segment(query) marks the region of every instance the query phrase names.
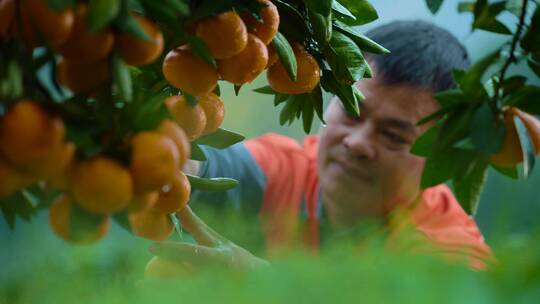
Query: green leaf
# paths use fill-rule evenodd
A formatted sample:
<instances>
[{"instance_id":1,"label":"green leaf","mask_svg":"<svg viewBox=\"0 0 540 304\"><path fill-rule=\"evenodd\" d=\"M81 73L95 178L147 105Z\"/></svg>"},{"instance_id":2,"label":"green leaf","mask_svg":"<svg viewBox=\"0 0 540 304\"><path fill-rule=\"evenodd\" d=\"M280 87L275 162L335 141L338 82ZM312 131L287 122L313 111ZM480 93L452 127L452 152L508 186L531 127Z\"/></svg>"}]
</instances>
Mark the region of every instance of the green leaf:
<instances>
[{"instance_id":1,"label":"green leaf","mask_svg":"<svg viewBox=\"0 0 540 304\"><path fill-rule=\"evenodd\" d=\"M540 115L540 87L532 86L525 86L520 89L509 96L508 97L506 104L510 106L514 106L519 108L524 111L534 115Z\"/></svg>"},{"instance_id":2,"label":"green leaf","mask_svg":"<svg viewBox=\"0 0 540 304\"><path fill-rule=\"evenodd\" d=\"M309 19L312 26L315 39L319 45L320 48L324 48L330 40L332 35L332 16L328 15L326 16L315 12L309 11Z\"/></svg>"},{"instance_id":3,"label":"green leaf","mask_svg":"<svg viewBox=\"0 0 540 304\"><path fill-rule=\"evenodd\" d=\"M121 0L89 0L89 11L87 17L87 24L89 32L94 32L104 27L110 23L113 19L117 17L120 11L121 4Z\"/></svg>"},{"instance_id":4,"label":"green leaf","mask_svg":"<svg viewBox=\"0 0 540 304\"><path fill-rule=\"evenodd\" d=\"M48 7L53 10L57 12L59 12L67 8L73 7L76 3L76 0L46 0L47 4Z\"/></svg>"},{"instance_id":5,"label":"green leaf","mask_svg":"<svg viewBox=\"0 0 540 304\"><path fill-rule=\"evenodd\" d=\"M222 177L214 178L202 178L194 175L186 174L187 177L190 183L192 188L205 192L221 192L229 190L234 188L238 186L239 182L235 179Z\"/></svg>"},{"instance_id":6,"label":"green leaf","mask_svg":"<svg viewBox=\"0 0 540 304\"><path fill-rule=\"evenodd\" d=\"M200 161L205 161L207 160L206 156L204 152L199 146L199 145L192 142L191 144L191 148L190 159Z\"/></svg>"},{"instance_id":7,"label":"green leaf","mask_svg":"<svg viewBox=\"0 0 540 304\"><path fill-rule=\"evenodd\" d=\"M454 191L457 199L465 211L473 215L476 213L481 193L484 188L487 178L488 161L484 159L478 159L473 165L469 173L465 175L460 181L453 180Z\"/></svg>"},{"instance_id":8,"label":"green leaf","mask_svg":"<svg viewBox=\"0 0 540 304\"><path fill-rule=\"evenodd\" d=\"M428 7L432 14L436 14L439 10L442 4L443 4L443 0L426 0L426 3Z\"/></svg>"},{"instance_id":9,"label":"green leaf","mask_svg":"<svg viewBox=\"0 0 540 304\"><path fill-rule=\"evenodd\" d=\"M338 31L334 31L334 32L328 46L324 51L325 56L334 74L339 81L343 83L353 84L364 76L367 68L367 63L363 56L361 51L352 39Z\"/></svg>"},{"instance_id":10,"label":"green leaf","mask_svg":"<svg viewBox=\"0 0 540 304\"><path fill-rule=\"evenodd\" d=\"M134 11L142 14L144 13L144 9L139 0L126 0L125 2L124 0L127 10L130 11Z\"/></svg>"},{"instance_id":11,"label":"green leaf","mask_svg":"<svg viewBox=\"0 0 540 304\"><path fill-rule=\"evenodd\" d=\"M239 85L235 84L234 87L235 96L238 96L243 85Z\"/></svg>"},{"instance_id":12,"label":"green leaf","mask_svg":"<svg viewBox=\"0 0 540 304\"><path fill-rule=\"evenodd\" d=\"M523 176L527 179L534 167L535 159L535 148L527 128L520 118L518 116L514 116L514 121L523 154Z\"/></svg>"},{"instance_id":13,"label":"green leaf","mask_svg":"<svg viewBox=\"0 0 540 304\"><path fill-rule=\"evenodd\" d=\"M452 178L454 174L455 170L455 165L457 161L459 153L459 149L449 148L450 149L439 150L435 153L431 153L427 159L425 165L421 179L421 185L422 189L428 188L442 183Z\"/></svg>"},{"instance_id":14,"label":"green leaf","mask_svg":"<svg viewBox=\"0 0 540 304\"><path fill-rule=\"evenodd\" d=\"M145 11L156 20L164 24L170 28L176 28L180 29L181 25L179 21L179 17L185 15L185 14L174 9L174 6L170 5L169 1L142 0L139 0Z\"/></svg>"},{"instance_id":15,"label":"green leaf","mask_svg":"<svg viewBox=\"0 0 540 304\"><path fill-rule=\"evenodd\" d=\"M313 107L317 115L323 124L326 122L324 122L323 113L323 100L322 91L320 85L318 85L310 94L311 100L312 105L313 103Z\"/></svg>"},{"instance_id":16,"label":"green leaf","mask_svg":"<svg viewBox=\"0 0 540 304\"><path fill-rule=\"evenodd\" d=\"M201 0L203 1L198 1L197 5L194 9L190 15L189 21L195 21L205 17L216 15L227 11L231 11L233 9L232 5L230 1L221 1L205 0Z\"/></svg>"},{"instance_id":17,"label":"green leaf","mask_svg":"<svg viewBox=\"0 0 540 304\"><path fill-rule=\"evenodd\" d=\"M311 104L311 99L309 94L306 95L307 98L304 98L303 105L302 113L303 123L303 127L306 134L310 133L313 120L314 113L314 109L312 103Z\"/></svg>"},{"instance_id":18,"label":"green leaf","mask_svg":"<svg viewBox=\"0 0 540 304\"><path fill-rule=\"evenodd\" d=\"M475 6L475 19L472 25L473 29L480 29L501 34L507 34L509 35L513 33L507 28L505 24L504 24L495 18L505 9L505 2L503 1L496 2L492 4L488 4L487 1L479 0Z\"/></svg>"},{"instance_id":19,"label":"green leaf","mask_svg":"<svg viewBox=\"0 0 540 304\"><path fill-rule=\"evenodd\" d=\"M529 67L534 73L537 77L540 77L540 63L538 63L532 60L528 60L527 62Z\"/></svg>"},{"instance_id":20,"label":"green leaf","mask_svg":"<svg viewBox=\"0 0 540 304\"><path fill-rule=\"evenodd\" d=\"M134 36L135 37L141 39L145 41L150 41L151 37L146 33L134 17L122 8L119 16L113 22L114 26L118 28L122 32L124 32Z\"/></svg>"},{"instance_id":21,"label":"green leaf","mask_svg":"<svg viewBox=\"0 0 540 304\"><path fill-rule=\"evenodd\" d=\"M278 93L279 94L275 94L274 99L274 106L276 106L288 100L290 96L291 95L286 94L282 94Z\"/></svg>"},{"instance_id":22,"label":"green leaf","mask_svg":"<svg viewBox=\"0 0 540 304\"><path fill-rule=\"evenodd\" d=\"M131 102L133 97L132 85L132 81L131 76L128 65L123 61L119 54L115 54L112 59L113 79L116 86L118 90L120 97L123 102Z\"/></svg>"},{"instance_id":23,"label":"green leaf","mask_svg":"<svg viewBox=\"0 0 540 304\"><path fill-rule=\"evenodd\" d=\"M206 43L199 38L195 36L189 36L188 41L194 53L203 60L214 68L217 68L217 64L215 60L212 55L210 48L206 45Z\"/></svg>"},{"instance_id":24,"label":"green leaf","mask_svg":"<svg viewBox=\"0 0 540 304\"><path fill-rule=\"evenodd\" d=\"M168 93L164 92L159 93L149 97L147 96L128 105L126 111L126 117L125 119L131 122L130 127L135 131L151 130L156 128L161 121L166 118L173 118L164 103L165 98L168 97Z\"/></svg>"},{"instance_id":25,"label":"green leaf","mask_svg":"<svg viewBox=\"0 0 540 304\"><path fill-rule=\"evenodd\" d=\"M469 136L467 136L462 139L454 143L452 147L457 148L463 150L477 151L477 149L472 142L471 137Z\"/></svg>"},{"instance_id":26,"label":"green leaf","mask_svg":"<svg viewBox=\"0 0 540 304\"><path fill-rule=\"evenodd\" d=\"M471 126L471 141L478 149L486 155L490 155L499 151L502 147L506 130L504 123L498 120L487 103L483 103L476 111L473 116L470 126Z\"/></svg>"},{"instance_id":27,"label":"green leaf","mask_svg":"<svg viewBox=\"0 0 540 304\"><path fill-rule=\"evenodd\" d=\"M343 23L337 20L334 27L336 30L346 35L354 41L360 49L371 53L378 54L386 54L390 53L390 51L369 38L368 37Z\"/></svg>"},{"instance_id":28,"label":"green leaf","mask_svg":"<svg viewBox=\"0 0 540 304\"><path fill-rule=\"evenodd\" d=\"M262 94L270 95L274 95L278 94L278 93L274 91L271 87L267 85L267 86L260 87L253 90L255 92Z\"/></svg>"},{"instance_id":29,"label":"green leaf","mask_svg":"<svg viewBox=\"0 0 540 304\"><path fill-rule=\"evenodd\" d=\"M321 85L325 91L329 92L337 96L347 112L352 115L358 117L359 115L359 104L362 100L358 94L358 89L354 86L340 83L335 77L331 70L324 70L321 79Z\"/></svg>"},{"instance_id":30,"label":"green leaf","mask_svg":"<svg viewBox=\"0 0 540 304\"><path fill-rule=\"evenodd\" d=\"M295 8L289 4L284 1L278 0L274 0L273 2L278 9L280 17L279 32L283 33L287 37L292 39L296 41L304 41L310 36L310 31L305 19L299 11Z\"/></svg>"},{"instance_id":31,"label":"green leaf","mask_svg":"<svg viewBox=\"0 0 540 304\"><path fill-rule=\"evenodd\" d=\"M328 16L332 13L331 12L334 2L333 0L306 0L304 1L309 10L315 12L324 16Z\"/></svg>"},{"instance_id":32,"label":"green leaf","mask_svg":"<svg viewBox=\"0 0 540 304\"><path fill-rule=\"evenodd\" d=\"M219 83L218 83L215 88L213 92L215 94L219 97L221 96L221 91Z\"/></svg>"},{"instance_id":33,"label":"green leaf","mask_svg":"<svg viewBox=\"0 0 540 304\"><path fill-rule=\"evenodd\" d=\"M338 12L337 17L342 21L350 26L354 26L366 24L378 19L378 15L376 11L372 5L366 0L341 0L338 2L356 17L354 18L350 18L345 14L341 14L339 10L338 10L334 10ZM335 9L336 6L332 7Z\"/></svg>"},{"instance_id":34,"label":"green leaf","mask_svg":"<svg viewBox=\"0 0 540 304\"><path fill-rule=\"evenodd\" d=\"M501 84L502 90L503 88L503 96L507 96L514 93L518 91L524 87L526 82L527 82L527 77L519 75L515 75L504 80Z\"/></svg>"},{"instance_id":35,"label":"green leaf","mask_svg":"<svg viewBox=\"0 0 540 304\"><path fill-rule=\"evenodd\" d=\"M453 146L457 142L468 136L470 132L470 128L471 120L473 112L473 108L466 108L455 112L448 116L448 117L443 123L436 146L437 151L441 150L445 150L449 147Z\"/></svg>"},{"instance_id":36,"label":"green leaf","mask_svg":"<svg viewBox=\"0 0 540 304\"><path fill-rule=\"evenodd\" d=\"M452 89L445 91L439 92L434 95L434 98L438 101L442 108L445 108L454 105L461 104L465 103L467 98L461 89Z\"/></svg>"},{"instance_id":37,"label":"green leaf","mask_svg":"<svg viewBox=\"0 0 540 304\"><path fill-rule=\"evenodd\" d=\"M190 12L188 3L186 3L186 0L166 0L162 2L169 4L168 5L170 9L171 8L175 13L183 16L187 16Z\"/></svg>"},{"instance_id":38,"label":"green leaf","mask_svg":"<svg viewBox=\"0 0 540 304\"><path fill-rule=\"evenodd\" d=\"M410 153L419 156L425 157L429 157L437 140L442 124L438 123L433 126L426 131L420 136L416 140L411 148Z\"/></svg>"},{"instance_id":39,"label":"green leaf","mask_svg":"<svg viewBox=\"0 0 540 304\"><path fill-rule=\"evenodd\" d=\"M415 124L419 126L429 122L433 120L438 119L445 115L454 111L459 107L462 105L459 103L454 103L456 104L451 104L445 107L443 107L439 110L425 117L424 117Z\"/></svg>"},{"instance_id":40,"label":"green leaf","mask_svg":"<svg viewBox=\"0 0 540 304\"><path fill-rule=\"evenodd\" d=\"M14 99L19 98L24 92L23 81L23 77L22 73L21 68L17 62L13 60L8 62L7 69L7 79L10 85L9 94L6 94L8 98Z\"/></svg>"},{"instance_id":41,"label":"green leaf","mask_svg":"<svg viewBox=\"0 0 540 304\"><path fill-rule=\"evenodd\" d=\"M103 146L93 140L87 129L83 128L78 128L71 126L66 129L66 140L75 144L77 148L77 154L86 158L92 157L100 154L103 150Z\"/></svg>"},{"instance_id":42,"label":"green leaf","mask_svg":"<svg viewBox=\"0 0 540 304\"><path fill-rule=\"evenodd\" d=\"M469 12L473 12L474 10L474 8L475 2L460 2L458 5L458 12L460 13Z\"/></svg>"},{"instance_id":43,"label":"green leaf","mask_svg":"<svg viewBox=\"0 0 540 304\"><path fill-rule=\"evenodd\" d=\"M481 158L485 158L475 150L468 150L458 149L459 153L457 156L457 160L455 164L454 171L454 175L452 179L453 182L457 182L462 180L466 176L471 173L477 160Z\"/></svg>"},{"instance_id":44,"label":"green leaf","mask_svg":"<svg viewBox=\"0 0 540 304\"><path fill-rule=\"evenodd\" d=\"M356 20L356 18L352 12L350 11L336 0L337 1L334 1L332 6L332 10L339 15L340 15L345 18L349 18L355 20Z\"/></svg>"},{"instance_id":45,"label":"green leaf","mask_svg":"<svg viewBox=\"0 0 540 304\"><path fill-rule=\"evenodd\" d=\"M121 227L127 231L128 233L133 234L132 230L131 229L131 225L129 221L128 215L128 211L127 210L123 210L123 211L113 214L111 217L115 223L116 223Z\"/></svg>"},{"instance_id":46,"label":"green leaf","mask_svg":"<svg viewBox=\"0 0 540 304\"><path fill-rule=\"evenodd\" d=\"M199 145L205 145L213 147L219 149L224 149L242 141L246 138L239 134L220 128L216 132L203 136L197 139L195 143Z\"/></svg>"},{"instance_id":47,"label":"green leaf","mask_svg":"<svg viewBox=\"0 0 540 304\"><path fill-rule=\"evenodd\" d=\"M516 180L519 178L519 174L517 169L516 166L508 167L501 167L491 164L491 165L495 170L501 174Z\"/></svg>"},{"instance_id":48,"label":"green leaf","mask_svg":"<svg viewBox=\"0 0 540 304\"><path fill-rule=\"evenodd\" d=\"M288 122L289 124L290 125L294 119L298 111L301 110L302 103L303 99L303 94L299 94L301 95L290 95L285 105L282 109L280 113L280 125L283 125Z\"/></svg>"},{"instance_id":49,"label":"green leaf","mask_svg":"<svg viewBox=\"0 0 540 304\"><path fill-rule=\"evenodd\" d=\"M514 15L519 18L521 13L523 2L523 0L507 0L506 3L505 8L506 10Z\"/></svg>"},{"instance_id":50,"label":"green leaf","mask_svg":"<svg viewBox=\"0 0 540 304\"><path fill-rule=\"evenodd\" d=\"M523 37L520 43L521 47L525 50L531 52L535 52L540 51L540 34L539 36L540 28L540 6L537 5L537 7L531 19L531 21L527 31Z\"/></svg>"},{"instance_id":51,"label":"green leaf","mask_svg":"<svg viewBox=\"0 0 540 304\"><path fill-rule=\"evenodd\" d=\"M30 221L32 217L36 215L37 211L36 205L31 196L27 195L29 194L23 190L16 193L0 201L0 208L7 223L11 230L15 229L16 218L21 218L26 221Z\"/></svg>"},{"instance_id":52,"label":"green leaf","mask_svg":"<svg viewBox=\"0 0 540 304\"><path fill-rule=\"evenodd\" d=\"M479 89L482 85L482 77L487 69L499 58L500 49L497 50L486 56L480 60L468 69L465 73L462 78L458 80L461 87L466 94L474 99L474 98L479 96Z\"/></svg>"},{"instance_id":53,"label":"green leaf","mask_svg":"<svg viewBox=\"0 0 540 304\"><path fill-rule=\"evenodd\" d=\"M287 40L282 34L278 32L271 42L273 47L276 52L281 63L287 72L292 81L296 81L297 73L297 64L295 55L291 46Z\"/></svg>"}]
</instances>

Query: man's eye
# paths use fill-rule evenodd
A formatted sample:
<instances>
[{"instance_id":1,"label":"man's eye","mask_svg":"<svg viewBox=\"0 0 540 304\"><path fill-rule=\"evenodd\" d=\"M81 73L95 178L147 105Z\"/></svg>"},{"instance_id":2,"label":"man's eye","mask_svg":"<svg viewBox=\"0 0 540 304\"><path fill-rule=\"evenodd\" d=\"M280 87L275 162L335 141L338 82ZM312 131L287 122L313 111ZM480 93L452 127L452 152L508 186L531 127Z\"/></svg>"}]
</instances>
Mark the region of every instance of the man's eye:
<instances>
[{"instance_id":1,"label":"man's eye","mask_svg":"<svg viewBox=\"0 0 540 304\"><path fill-rule=\"evenodd\" d=\"M383 134L386 137L391 141L395 143L402 144L406 144L407 142L404 138L392 132L386 131L384 131Z\"/></svg>"}]
</instances>

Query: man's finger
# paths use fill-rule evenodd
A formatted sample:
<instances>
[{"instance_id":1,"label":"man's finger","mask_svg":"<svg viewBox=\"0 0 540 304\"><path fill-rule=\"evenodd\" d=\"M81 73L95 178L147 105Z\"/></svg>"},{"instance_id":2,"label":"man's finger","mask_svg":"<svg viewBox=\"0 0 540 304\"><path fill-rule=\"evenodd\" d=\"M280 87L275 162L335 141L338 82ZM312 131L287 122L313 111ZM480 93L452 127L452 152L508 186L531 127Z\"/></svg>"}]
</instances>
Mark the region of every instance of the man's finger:
<instances>
[{"instance_id":1,"label":"man's finger","mask_svg":"<svg viewBox=\"0 0 540 304\"><path fill-rule=\"evenodd\" d=\"M213 230L208 226L196 215L192 211L189 206L185 206L181 211L177 212L181 225L191 234L198 244L206 246L214 247L226 242L226 239Z\"/></svg>"},{"instance_id":2,"label":"man's finger","mask_svg":"<svg viewBox=\"0 0 540 304\"><path fill-rule=\"evenodd\" d=\"M207 247L194 244L185 243L168 241L154 243L150 248L150 251L154 254L165 259L178 262L189 262L199 264L205 264L220 263L226 260L226 252Z\"/></svg>"}]
</instances>

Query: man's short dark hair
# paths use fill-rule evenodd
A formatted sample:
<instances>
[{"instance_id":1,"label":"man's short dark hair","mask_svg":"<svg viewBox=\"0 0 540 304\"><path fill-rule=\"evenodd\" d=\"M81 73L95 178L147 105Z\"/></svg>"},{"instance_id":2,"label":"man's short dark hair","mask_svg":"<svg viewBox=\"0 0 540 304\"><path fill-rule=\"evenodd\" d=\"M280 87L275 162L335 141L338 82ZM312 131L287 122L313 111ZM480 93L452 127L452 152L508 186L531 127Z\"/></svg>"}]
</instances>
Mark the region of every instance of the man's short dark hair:
<instances>
[{"instance_id":1,"label":"man's short dark hair","mask_svg":"<svg viewBox=\"0 0 540 304\"><path fill-rule=\"evenodd\" d=\"M396 21L373 29L367 33L369 37L392 52L384 55L365 54L369 61L373 66L377 77L382 77L382 81L387 85L398 84L406 84L429 89L435 92L447 90L456 87L451 73L455 69L464 69L471 65L466 51L460 42L448 31L428 22L417 20L415 21Z\"/></svg>"}]
</instances>

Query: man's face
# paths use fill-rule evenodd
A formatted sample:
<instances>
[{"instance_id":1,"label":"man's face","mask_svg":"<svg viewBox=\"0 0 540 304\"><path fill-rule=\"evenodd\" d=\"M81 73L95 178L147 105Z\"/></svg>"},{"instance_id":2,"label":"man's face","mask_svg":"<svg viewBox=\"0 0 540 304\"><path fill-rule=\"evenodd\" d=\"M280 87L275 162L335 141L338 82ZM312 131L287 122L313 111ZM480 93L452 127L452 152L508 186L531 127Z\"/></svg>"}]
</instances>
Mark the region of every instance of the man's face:
<instances>
[{"instance_id":1,"label":"man's face","mask_svg":"<svg viewBox=\"0 0 540 304\"><path fill-rule=\"evenodd\" d=\"M415 200L420 192L419 182L425 159L412 155L409 151L418 136L427 129L427 126L416 127L416 122L437 109L437 104L429 91L406 85L386 85L374 79L360 81L358 86L367 98L361 106L361 113L358 119L347 114L337 99L330 104L325 114L326 127L322 130L319 150L318 165L320 181L326 204L339 204L340 209L349 211L353 214L372 215L381 215L397 204L408 204Z\"/></svg>"}]
</instances>

